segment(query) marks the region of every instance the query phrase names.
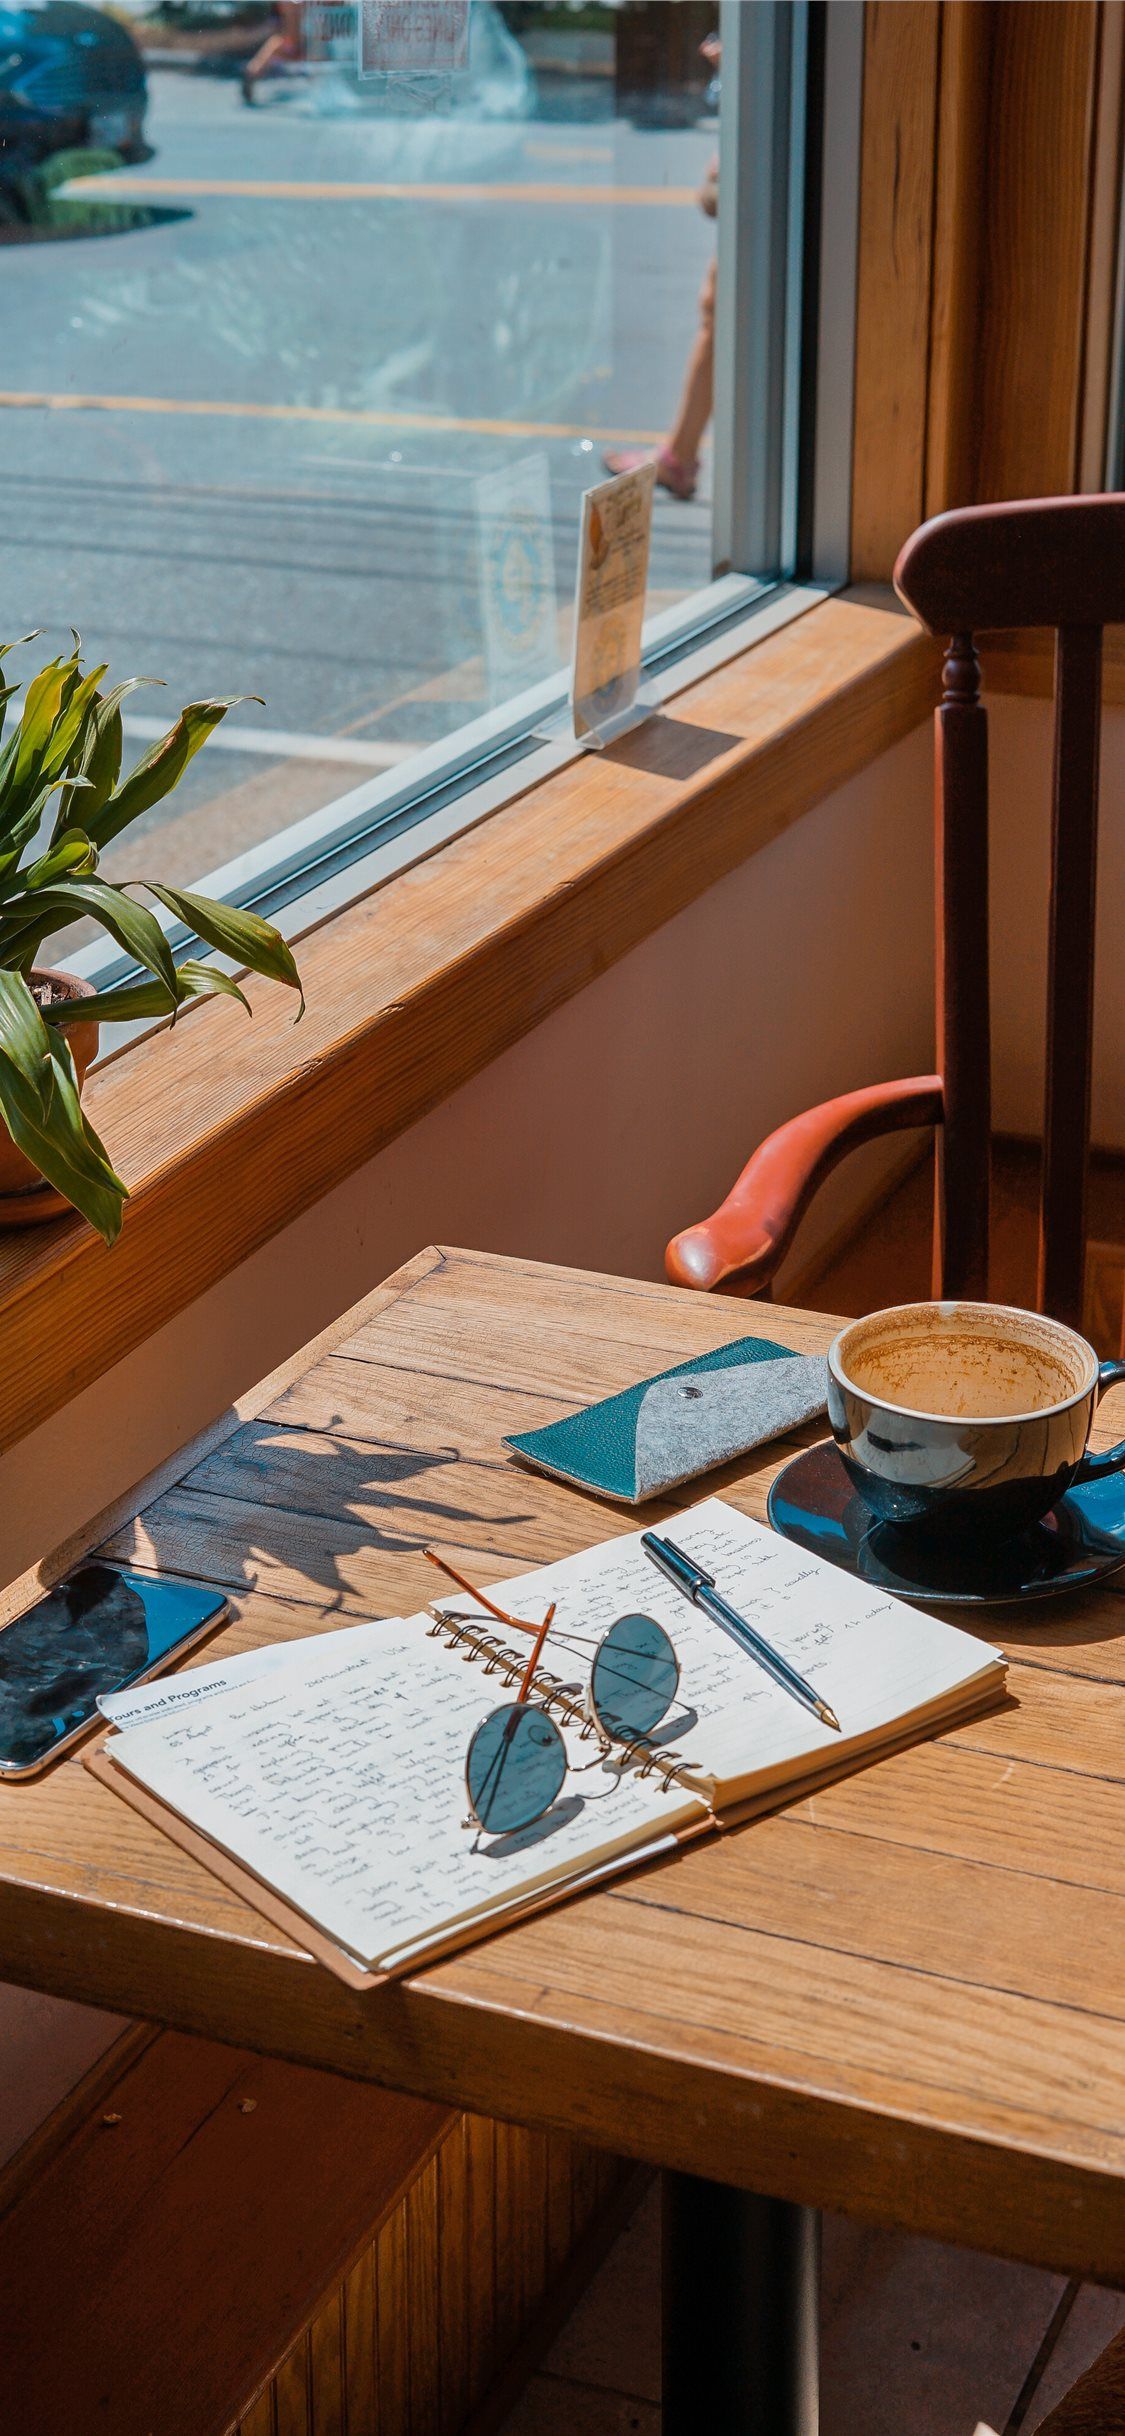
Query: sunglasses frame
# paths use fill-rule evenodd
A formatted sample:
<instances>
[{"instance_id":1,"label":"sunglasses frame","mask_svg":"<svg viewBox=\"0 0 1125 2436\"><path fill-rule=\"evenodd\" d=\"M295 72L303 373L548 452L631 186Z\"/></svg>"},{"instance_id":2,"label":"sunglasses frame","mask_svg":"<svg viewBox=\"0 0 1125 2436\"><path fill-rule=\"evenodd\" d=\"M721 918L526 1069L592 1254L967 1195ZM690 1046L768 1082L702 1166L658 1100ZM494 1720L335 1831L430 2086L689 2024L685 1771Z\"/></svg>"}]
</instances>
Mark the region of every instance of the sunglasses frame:
<instances>
[{"instance_id":1,"label":"sunglasses frame","mask_svg":"<svg viewBox=\"0 0 1125 2436\"><path fill-rule=\"evenodd\" d=\"M652 1751L649 1735L632 1739L611 1732L597 1712L593 1698L593 1678L597 1660L612 1632L635 1609L615 1618L595 1644L584 1703L580 1705L569 1686L559 1678L539 1669L539 1658L556 1610L553 1603L539 1626L502 1609L427 1546L423 1554L498 1622L532 1636L535 1642L516 1701L499 1704L483 1716L471 1735L465 1761L465 1782L469 1813L463 1825L479 1833L519 1834L548 1814L562 1789L562 1785L541 1808L516 1826L494 1832L486 1827L477 1814L469 1781L469 1764L476 1739L491 1718L527 1704L546 1716L565 1751L565 1741L547 1702L558 1701L564 1708L567 1723L574 1725L583 1741L593 1732L599 1739L599 1758L590 1765L600 1765L609 1751L621 1747L623 1767L638 1758L640 1778L654 1772L665 1756ZM485 1655L485 1674L506 1662L510 1654L490 1635L471 1645L470 1659ZM664 1721L677 1696L683 1671L674 1643L656 1618L647 1618L666 1639L677 1673L669 1701L649 1732ZM456 1621L431 1602L431 1610L438 1619L435 1630ZM546 1699L531 1697L535 1678L546 1691ZM568 1759L567 1773L575 1773Z\"/></svg>"},{"instance_id":2,"label":"sunglasses frame","mask_svg":"<svg viewBox=\"0 0 1125 2436\"><path fill-rule=\"evenodd\" d=\"M465 1779L468 1814L463 1823L466 1828L487 1835L515 1835L536 1824L549 1813L558 1799L570 1770L564 1738L556 1721L540 1701L502 1703L486 1712L471 1733L465 1760ZM473 1751L479 1737L492 1720L509 1714L518 1715L522 1712L532 1713L546 1722L562 1750L564 1775L550 1798L535 1812L506 1828L489 1827L480 1817L475 1805L470 1778Z\"/></svg>"},{"instance_id":3,"label":"sunglasses frame","mask_svg":"<svg viewBox=\"0 0 1125 2436\"><path fill-rule=\"evenodd\" d=\"M626 1760L632 1752L647 1748L651 1735L667 1716L678 1695L682 1672L678 1653L670 1636L656 1618L644 1616L643 1621L654 1625L666 1643L675 1669L675 1678L670 1696L659 1716L645 1735L632 1739L612 1731L598 1711L595 1698L594 1681L598 1661L617 1626L641 1611L630 1610L617 1617L606 1629L595 1647L586 1693L585 1706L586 1724L581 1728L580 1738L585 1740L591 1731L599 1738L601 1757L619 1744L624 1745Z\"/></svg>"}]
</instances>

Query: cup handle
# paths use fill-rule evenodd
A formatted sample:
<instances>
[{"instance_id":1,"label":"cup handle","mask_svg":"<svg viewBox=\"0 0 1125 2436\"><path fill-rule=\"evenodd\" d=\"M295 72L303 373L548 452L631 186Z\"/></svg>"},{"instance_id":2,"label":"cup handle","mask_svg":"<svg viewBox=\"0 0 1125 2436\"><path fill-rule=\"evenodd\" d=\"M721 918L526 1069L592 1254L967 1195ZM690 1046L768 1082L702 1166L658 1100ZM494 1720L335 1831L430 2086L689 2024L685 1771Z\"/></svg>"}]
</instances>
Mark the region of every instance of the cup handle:
<instances>
[{"instance_id":1,"label":"cup handle","mask_svg":"<svg viewBox=\"0 0 1125 2436\"><path fill-rule=\"evenodd\" d=\"M1072 1484L1076 1486L1109 1477L1125 1469L1125 1438L1102 1453L1086 1453L1079 1465ZM1098 1401L1113 1386L1125 1380L1125 1358L1101 1363L1098 1376Z\"/></svg>"}]
</instances>

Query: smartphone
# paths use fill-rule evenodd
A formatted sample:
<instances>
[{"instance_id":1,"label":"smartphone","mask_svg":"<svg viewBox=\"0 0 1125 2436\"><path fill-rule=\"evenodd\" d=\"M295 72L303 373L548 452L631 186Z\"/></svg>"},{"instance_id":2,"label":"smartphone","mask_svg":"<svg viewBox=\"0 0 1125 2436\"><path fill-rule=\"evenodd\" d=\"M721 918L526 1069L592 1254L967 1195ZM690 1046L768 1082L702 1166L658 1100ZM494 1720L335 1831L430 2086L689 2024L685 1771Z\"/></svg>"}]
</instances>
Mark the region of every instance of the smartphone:
<instances>
[{"instance_id":1,"label":"smartphone","mask_svg":"<svg viewBox=\"0 0 1125 2436\"><path fill-rule=\"evenodd\" d=\"M36 1774L97 1722L97 1697L147 1679L173 1657L186 1651L230 1612L223 1593L190 1583L120 1570L92 1561L62 1581L0 1632L0 1776L15 1778Z\"/></svg>"}]
</instances>

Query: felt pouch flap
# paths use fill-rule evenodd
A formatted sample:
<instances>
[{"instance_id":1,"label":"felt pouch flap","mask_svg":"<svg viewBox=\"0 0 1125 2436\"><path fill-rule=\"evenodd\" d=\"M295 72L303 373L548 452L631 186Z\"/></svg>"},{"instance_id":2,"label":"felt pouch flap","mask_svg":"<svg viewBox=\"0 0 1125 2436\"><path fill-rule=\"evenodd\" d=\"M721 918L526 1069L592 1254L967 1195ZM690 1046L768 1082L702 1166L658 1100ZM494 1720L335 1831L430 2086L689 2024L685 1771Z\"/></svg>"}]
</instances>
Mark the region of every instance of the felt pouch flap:
<instances>
[{"instance_id":1,"label":"felt pouch flap","mask_svg":"<svg viewBox=\"0 0 1125 2436\"><path fill-rule=\"evenodd\" d=\"M816 1416L825 1409L826 1367L823 1357L799 1355L769 1339L750 1338L720 1347L543 1428L508 1438L504 1442L522 1461L597 1494L630 1504L642 1503Z\"/></svg>"}]
</instances>

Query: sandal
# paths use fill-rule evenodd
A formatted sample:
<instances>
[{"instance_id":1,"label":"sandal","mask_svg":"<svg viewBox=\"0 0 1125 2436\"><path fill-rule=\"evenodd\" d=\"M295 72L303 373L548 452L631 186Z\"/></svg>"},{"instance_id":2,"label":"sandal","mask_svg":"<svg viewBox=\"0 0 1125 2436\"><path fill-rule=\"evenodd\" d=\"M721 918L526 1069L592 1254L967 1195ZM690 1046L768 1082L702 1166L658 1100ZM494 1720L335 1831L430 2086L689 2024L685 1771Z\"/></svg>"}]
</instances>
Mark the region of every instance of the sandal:
<instances>
[{"instance_id":1,"label":"sandal","mask_svg":"<svg viewBox=\"0 0 1125 2436\"><path fill-rule=\"evenodd\" d=\"M650 462L655 462L657 484L681 500L691 500L696 490L698 465L688 468L666 444L655 453L642 450L608 451L603 456L603 464L609 474L616 475L633 471Z\"/></svg>"}]
</instances>

